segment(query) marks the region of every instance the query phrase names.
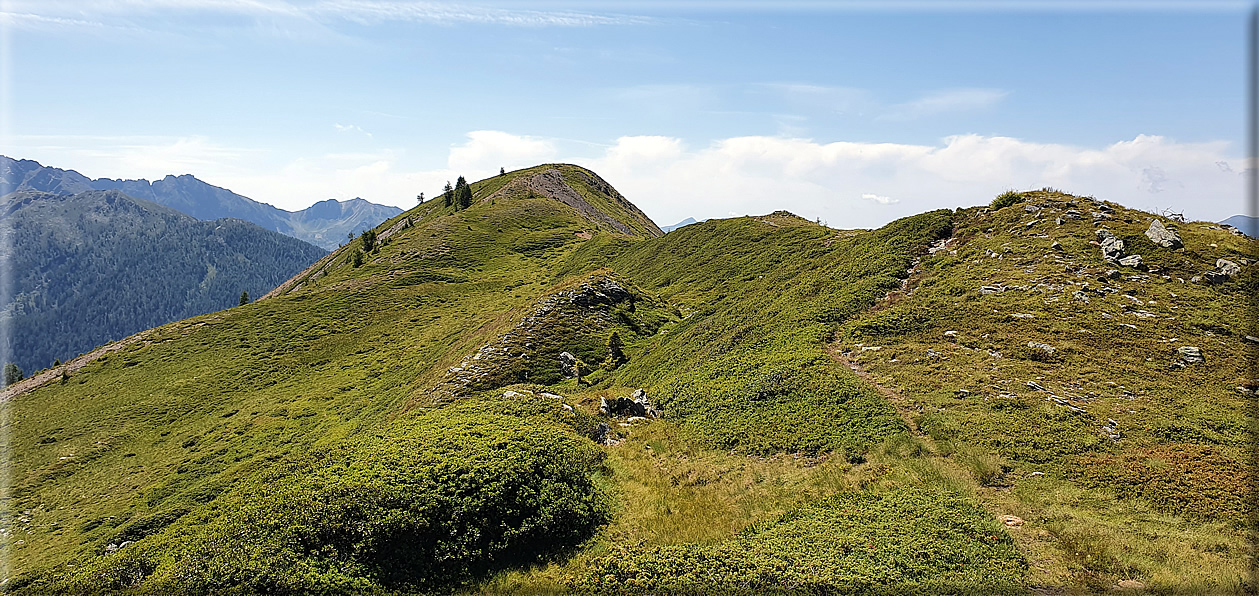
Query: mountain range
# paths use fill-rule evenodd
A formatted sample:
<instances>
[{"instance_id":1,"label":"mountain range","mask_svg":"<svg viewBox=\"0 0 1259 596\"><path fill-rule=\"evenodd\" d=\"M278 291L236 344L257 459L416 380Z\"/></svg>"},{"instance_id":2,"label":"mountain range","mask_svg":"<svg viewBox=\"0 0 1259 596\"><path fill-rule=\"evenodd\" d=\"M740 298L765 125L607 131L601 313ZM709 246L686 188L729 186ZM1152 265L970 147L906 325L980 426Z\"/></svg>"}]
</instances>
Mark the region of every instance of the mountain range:
<instances>
[{"instance_id":1,"label":"mountain range","mask_svg":"<svg viewBox=\"0 0 1259 596\"><path fill-rule=\"evenodd\" d=\"M471 203L424 202L325 256L256 302L155 327L77 358L0 392L9 474L0 518L1 584L11 593L634 594L1252 594L1254 368L1259 340L1244 312L1257 292L1257 242L1213 223L1175 221L1103 200L1044 189L977 198L973 207L925 212L870 230L836 230L784 211L696 223L665 233L597 173L571 164L544 164L471 183Z\"/></svg>"},{"instance_id":2,"label":"mountain range","mask_svg":"<svg viewBox=\"0 0 1259 596\"><path fill-rule=\"evenodd\" d=\"M208 221L230 217L252 222L264 228L303 240L329 250L345 242L348 235L358 233L402 212L399 208L371 203L360 198L342 202L332 199L319 202L306 209L295 212L286 211L204 182L191 175L169 175L160 180L90 179L75 171L44 166L35 161L0 156L0 186L5 192L34 191L58 194L76 194L92 190L117 190L130 196L173 208L198 219Z\"/></svg>"}]
</instances>

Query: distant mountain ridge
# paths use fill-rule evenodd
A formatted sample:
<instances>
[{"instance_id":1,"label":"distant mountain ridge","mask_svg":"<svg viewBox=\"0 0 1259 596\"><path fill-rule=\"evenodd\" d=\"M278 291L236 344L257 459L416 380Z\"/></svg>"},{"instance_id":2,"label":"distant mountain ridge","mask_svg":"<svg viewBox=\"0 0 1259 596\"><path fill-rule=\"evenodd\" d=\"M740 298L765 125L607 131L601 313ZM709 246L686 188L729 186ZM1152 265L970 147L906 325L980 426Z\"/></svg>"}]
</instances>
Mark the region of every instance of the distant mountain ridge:
<instances>
[{"instance_id":1,"label":"distant mountain ridge","mask_svg":"<svg viewBox=\"0 0 1259 596\"><path fill-rule=\"evenodd\" d=\"M1239 214L1230 217L1218 223L1232 226L1236 228L1246 235L1252 238L1259 238L1259 217L1248 216Z\"/></svg>"},{"instance_id":2,"label":"distant mountain ridge","mask_svg":"<svg viewBox=\"0 0 1259 596\"><path fill-rule=\"evenodd\" d=\"M699 223L694 217L689 217L673 225L661 226L661 230L666 233L671 232L675 230L692 224Z\"/></svg>"},{"instance_id":3,"label":"distant mountain ridge","mask_svg":"<svg viewBox=\"0 0 1259 596\"><path fill-rule=\"evenodd\" d=\"M9 194L0 205L0 217L9 242L0 243L0 260L9 270L13 284L0 299L0 324L10 325L8 352L23 371L32 372L103 344L164 323L237 305L243 291L257 298L326 253L313 245L233 217L203 222L178 210L124 194L118 190L93 190L70 195L27 191Z\"/></svg>"},{"instance_id":4,"label":"distant mountain ridge","mask_svg":"<svg viewBox=\"0 0 1259 596\"><path fill-rule=\"evenodd\" d=\"M60 194L75 194L95 190L118 190L127 195L170 207L204 221L232 217L252 222L264 228L303 240L329 250L336 248L346 236L375 226L385 220L403 212L397 207L375 204L359 198L344 202L330 199L315 204L305 210L290 212L207 183L191 175L170 175L156 181L101 178L91 179L77 172L43 165L37 161L0 156L0 186L4 194L21 191L33 191Z\"/></svg>"}]
</instances>

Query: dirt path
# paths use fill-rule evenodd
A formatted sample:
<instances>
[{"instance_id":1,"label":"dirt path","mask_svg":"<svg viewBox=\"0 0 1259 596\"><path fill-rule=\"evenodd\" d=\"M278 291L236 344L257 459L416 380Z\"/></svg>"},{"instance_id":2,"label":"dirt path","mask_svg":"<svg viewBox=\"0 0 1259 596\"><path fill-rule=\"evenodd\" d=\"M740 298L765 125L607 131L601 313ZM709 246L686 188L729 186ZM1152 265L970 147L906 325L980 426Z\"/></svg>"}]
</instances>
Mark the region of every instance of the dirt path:
<instances>
[{"instance_id":1,"label":"dirt path","mask_svg":"<svg viewBox=\"0 0 1259 596\"><path fill-rule=\"evenodd\" d=\"M842 353L834 343L826 347L829 355L837 362L845 366L882 395L887 401L893 405L899 415L913 434L922 439L931 440L921 430L915 422L914 417L918 412L904 395L879 383L872 375L850 360Z\"/></svg>"}]
</instances>

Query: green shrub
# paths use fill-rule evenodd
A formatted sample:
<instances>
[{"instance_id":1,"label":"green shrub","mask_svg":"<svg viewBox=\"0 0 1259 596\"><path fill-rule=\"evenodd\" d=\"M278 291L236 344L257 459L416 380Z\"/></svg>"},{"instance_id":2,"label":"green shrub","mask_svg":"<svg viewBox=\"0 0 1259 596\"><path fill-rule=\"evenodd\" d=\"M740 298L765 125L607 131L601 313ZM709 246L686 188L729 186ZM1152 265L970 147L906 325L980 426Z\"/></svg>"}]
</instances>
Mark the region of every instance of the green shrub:
<instances>
[{"instance_id":1,"label":"green shrub","mask_svg":"<svg viewBox=\"0 0 1259 596\"><path fill-rule=\"evenodd\" d=\"M101 555L67 576L53 580L47 591L81 593L135 586L159 592L200 593L240 590L251 593L354 593L398 589L444 589L473 581L499 569L529 565L551 559L575 547L609 519L608 501L590 479L604 455L592 443L565 428L512 416L479 414L464 408L449 408L416 421L398 424L385 437L343 444L332 450L253 478L156 534L141 539L123 551Z\"/></svg>"},{"instance_id":2,"label":"green shrub","mask_svg":"<svg viewBox=\"0 0 1259 596\"><path fill-rule=\"evenodd\" d=\"M1013 190L1007 190L996 197L990 204L991 209L998 210L1016 204L1021 203L1026 199L1023 195Z\"/></svg>"}]
</instances>

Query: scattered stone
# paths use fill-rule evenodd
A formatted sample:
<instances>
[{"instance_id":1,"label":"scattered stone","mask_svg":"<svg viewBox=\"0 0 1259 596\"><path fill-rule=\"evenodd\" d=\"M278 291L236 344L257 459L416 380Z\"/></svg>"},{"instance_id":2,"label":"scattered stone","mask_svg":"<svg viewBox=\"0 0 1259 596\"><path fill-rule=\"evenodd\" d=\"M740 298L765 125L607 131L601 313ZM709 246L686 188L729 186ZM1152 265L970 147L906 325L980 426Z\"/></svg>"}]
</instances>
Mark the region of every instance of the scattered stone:
<instances>
[{"instance_id":1,"label":"scattered stone","mask_svg":"<svg viewBox=\"0 0 1259 596\"><path fill-rule=\"evenodd\" d=\"M1155 219L1145 233L1148 238L1156 244L1165 248L1178 249L1183 247L1183 243L1177 234L1173 231L1166 228L1160 220Z\"/></svg>"},{"instance_id":2,"label":"scattered stone","mask_svg":"<svg viewBox=\"0 0 1259 596\"><path fill-rule=\"evenodd\" d=\"M1120 323L1119 326L1134 330L1139 329L1134 325L1126 323Z\"/></svg>"},{"instance_id":3,"label":"scattered stone","mask_svg":"<svg viewBox=\"0 0 1259 596\"><path fill-rule=\"evenodd\" d=\"M963 399L970 396L970 390L960 389L956 393L956 397L959 399Z\"/></svg>"},{"instance_id":4,"label":"scattered stone","mask_svg":"<svg viewBox=\"0 0 1259 596\"><path fill-rule=\"evenodd\" d=\"M1259 337L1252 336L1246 335L1248 336L1244 336L1243 341L1252 343L1259 344Z\"/></svg>"},{"instance_id":5,"label":"scattered stone","mask_svg":"<svg viewBox=\"0 0 1259 596\"><path fill-rule=\"evenodd\" d=\"M1076 290L1078 291L1073 292L1073 297L1076 301L1088 304L1090 301L1087 295L1081 290Z\"/></svg>"},{"instance_id":6,"label":"scattered stone","mask_svg":"<svg viewBox=\"0 0 1259 596\"><path fill-rule=\"evenodd\" d=\"M566 411L573 412L574 410L572 406L567 404L561 404L561 405Z\"/></svg>"},{"instance_id":7,"label":"scattered stone","mask_svg":"<svg viewBox=\"0 0 1259 596\"><path fill-rule=\"evenodd\" d=\"M990 294L999 293L1004 289L1000 286L993 286L985 285L980 288L980 293L985 295Z\"/></svg>"},{"instance_id":8,"label":"scattered stone","mask_svg":"<svg viewBox=\"0 0 1259 596\"><path fill-rule=\"evenodd\" d=\"M1061 243L1055 240L1051 245L1050 247L1052 250L1061 251L1063 250Z\"/></svg>"},{"instance_id":9,"label":"scattered stone","mask_svg":"<svg viewBox=\"0 0 1259 596\"><path fill-rule=\"evenodd\" d=\"M1078 210L1074 209L1070 209L1063 213L1063 218L1078 220L1082 219L1082 213Z\"/></svg>"},{"instance_id":10,"label":"scattered stone","mask_svg":"<svg viewBox=\"0 0 1259 596\"><path fill-rule=\"evenodd\" d=\"M1056 218L1056 225L1060 226L1063 224L1063 220L1061 217L1057 217L1059 218Z\"/></svg>"},{"instance_id":11,"label":"scattered stone","mask_svg":"<svg viewBox=\"0 0 1259 596\"><path fill-rule=\"evenodd\" d=\"M1178 362L1182 365L1189 365L1205 363L1204 357L1201 351L1198 347L1190 346L1182 346L1177 348Z\"/></svg>"},{"instance_id":12,"label":"scattered stone","mask_svg":"<svg viewBox=\"0 0 1259 596\"><path fill-rule=\"evenodd\" d=\"M1034 349L1039 349L1049 354L1054 354L1056 351L1056 349L1046 344L1037 342L1029 342L1027 343L1027 347Z\"/></svg>"},{"instance_id":13,"label":"scattered stone","mask_svg":"<svg viewBox=\"0 0 1259 596\"><path fill-rule=\"evenodd\" d=\"M1017 516L1007 514L999 517L999 520L1008 527L1018 527L1024 524L1025 520Z\"/></svg>"},{"instance_id":14,"label":"scattered stone","mask_svg":"<svg viewBox=\"0 0 1259 596\"><path fill-rule=\"evenodd\" d=\"M632 416L627 418L626 422L630 423L634 423L648 420L648 418L641 416Z\"/></svg>"},{"instance_id":15,"label":"scattered stone","mask_svg":"<svg viewBox=\"0 0 1259 596\"><path fill-rule=\"evenodd\" d=\"M555 394L547 392L542 392L541 395L543 397L553 399L562 399L562 396Z\"/></svg>"},{"instance_id":16,"label":"scattered stone","mask_svg":"<svg viewBox=\"0 0 1259 596\"><path fill-rule=\"evenodd\" d=\"M1146 583L1137 580L1126 579L1118 582L1117 586L1121 589L1146 589Z\"/></svg>"},{"instance_id":17,"label":"scattered stone","mask_svg":"<svg viewBox=\"0 0 1259 596\"><path fill-rule=\"evenodd\" d=\"M1030 213L1034 213L1040 210L1041 208L1037 206L1030 204L1026 204L1024 207L1025 212Z\"/></svg>"},{"instance_id":18,"label":"scattered stone","mask_svg":"<svg viewBox=\"0 0 1259 596\"><path fill-rule=\"evenodd\" d=\"M1216 265L1217 269L1222 273L1230 277L1237 275L1240 271L1240 266L1232 261L1221 258L1217 260Z\"/></svg>"},{"instance_id":19,"label":"scattered stone","mask_svg":"<svg viewBox=\"0 0 1259 596\"><path fill-rule=\"evenodd\" d=\"M1026 384L1028 387L1036 391L1048 392L1048 389L1038 383L1034 381L1028 381Z\"/></svg>"},{"instance_id":20,"label":"scattered stone","mask_svg":"<svg viewBox=\"0 0 1259 596\"><path fill-rule=\"evenodd\" d=\"M1038 471L1033 471L1035 472L1032 472L1027 476L1032 477L1044 476L1045 474L1044 472Z\"/></svg>"},{"instance_id":21,"label":"scattered stone","mask_svg":"<svg viewBox=\"0 0 1259 596\"><path fill-rule=\"evenodd\" d=\"M949 330L944 332L945 337L956 337L957 335L957 331L953 330Z\"/></svg>"},{"instance_id":22,"label":"scattered stone","mask_svg":"<svg viewBox=\"0 0 1259 596\"><path fill-rule=\"evenodd\" d=\"M1118 259L1118 264L1129 267L1138 268L1142 267L1143 259L1141 255L1130 255Z\"/></svg>"},{"instance_id":23,"label":"scattered stone","mask_svg":"<svg viewBox=\"0 0 1259 596\"><path fill-rule=\"evenodd\" d=\"M1031 319L1036 317L1031 314L1023 313L1014 313L1010 315L1012 318L1027 319Z\"/></svg>"}]
</instances>

